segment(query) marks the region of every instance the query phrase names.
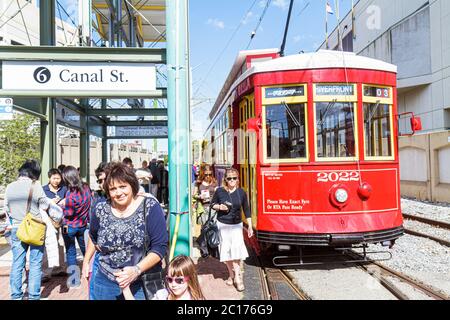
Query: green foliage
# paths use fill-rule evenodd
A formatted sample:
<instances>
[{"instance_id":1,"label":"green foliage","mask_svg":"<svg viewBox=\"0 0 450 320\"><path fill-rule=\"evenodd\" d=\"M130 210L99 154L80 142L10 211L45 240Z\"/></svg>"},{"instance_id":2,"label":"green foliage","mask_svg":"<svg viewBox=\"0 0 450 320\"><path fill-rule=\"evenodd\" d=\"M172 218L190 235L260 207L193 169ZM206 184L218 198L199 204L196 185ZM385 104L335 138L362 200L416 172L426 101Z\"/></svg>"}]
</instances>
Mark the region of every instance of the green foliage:
<instances>
[{"instance_id":1,"label":"green foliage","mask_svg":"<svg viewBox=\"0 0 450 320\"><path fill-rule=\"evenodd\" d=\"M40 135L39 122L35 117L25 114L18 114L16 113L13 120L0 121L0 186L4 186L17 179L18 170L26 159L40 159Z\"/></svg>"}]
</instances>

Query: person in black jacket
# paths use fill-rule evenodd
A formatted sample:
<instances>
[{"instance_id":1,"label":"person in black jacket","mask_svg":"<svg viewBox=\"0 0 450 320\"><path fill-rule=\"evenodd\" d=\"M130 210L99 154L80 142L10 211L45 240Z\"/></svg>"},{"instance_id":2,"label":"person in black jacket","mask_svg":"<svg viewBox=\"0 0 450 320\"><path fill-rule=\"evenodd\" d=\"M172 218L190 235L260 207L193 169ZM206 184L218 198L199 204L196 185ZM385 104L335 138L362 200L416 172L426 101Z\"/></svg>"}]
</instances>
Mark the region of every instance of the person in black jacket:
<instances>
[{"instance_id":1,"label":"person in black jacket","mask_svg":"<svg viewBox=\"0 0 450 320\"><path fill-rule=\"evenodd\" d=\"M248 255L243 236L243 225L241 215L241 209L243 209L246 219L248 228L247 231L249 239L253 236L253 231L250 210L246 193L243 189L239 188L239 173L235 168L230 168L225 171L222 187L217 189L211 202L214 208L217 212L217 225L219 229L221 238L219 249L221 262L225 262L229 273L229 277L226 281L226 285L235 285L238 291L244 291L244 286L240 266L241 260L245 259Z\"/></svg>"}]
</instances>

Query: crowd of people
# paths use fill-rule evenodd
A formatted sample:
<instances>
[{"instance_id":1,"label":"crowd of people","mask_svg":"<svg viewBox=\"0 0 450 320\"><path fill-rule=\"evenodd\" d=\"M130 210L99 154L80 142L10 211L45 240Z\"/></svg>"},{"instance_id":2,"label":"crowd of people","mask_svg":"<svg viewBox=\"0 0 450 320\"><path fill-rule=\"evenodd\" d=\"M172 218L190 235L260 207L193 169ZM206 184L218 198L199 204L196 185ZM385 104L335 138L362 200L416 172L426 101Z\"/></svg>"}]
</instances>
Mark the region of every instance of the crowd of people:
<instances>
[{"instance_id":1,"label":"crowd of people","mask_svg":"<svg viewBox=\"0 0 450 320\"><path fill-rule=\"evenodd\" d=\"M13 256L10 277L11 299L24 299L23 278L29 250L28 299L40 299L41 283L53 276L73 276L77 269L77 243L83 257L81 277L89 282L89 300L141 299L204 299L197 277L195 266L191 258L181 255L170 261L165 260L169 238L163 206L168 204L168 172L163 163L154 159L148 164L145 160L140 169L134 169L131 158L126 158L121 162L101 163L95 171L99 189L93 191L81 178L78 169L72 166L61 166L48 171L48 184L42 186L37 183L41 173L40 164L34 160L28 160L20 167L18 179L7 186L5 194L5 208L9 223L8 234ZM202 165L194 183L193 198L203 209L198 223L205 224L208 213L215 220L220 231L220 261L225 264L229 273L228 285L234 285L238 291L244 290L240 264L248 255L243 238L242 209L247 219L249 237L253 235L249 206L245 191L239 188L239 172L234 169L226 170L221 188L217 184L212 166ZM46 225L44 245L27 244L17 237L17 231L28 213ZM144 280L148 277L161 280L162 286L155 285L149 292ZM65 253L65 266L61 261L61 251L58 244L60 235L64 241ZM75 281L73 285L81 285Z\"/></svg>"}]
</instances>

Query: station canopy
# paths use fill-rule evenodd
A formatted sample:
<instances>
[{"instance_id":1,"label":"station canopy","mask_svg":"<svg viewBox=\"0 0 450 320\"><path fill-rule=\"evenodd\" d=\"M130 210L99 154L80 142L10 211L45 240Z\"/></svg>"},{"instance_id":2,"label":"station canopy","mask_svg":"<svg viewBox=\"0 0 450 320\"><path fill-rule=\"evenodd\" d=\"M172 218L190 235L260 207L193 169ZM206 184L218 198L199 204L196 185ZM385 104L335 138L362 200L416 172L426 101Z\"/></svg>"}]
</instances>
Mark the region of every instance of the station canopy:
<instances>
[{"instance_id":1,"label":"station canopy","mask_svg":"<svg viewBox=\"0 0 450 320\"><path fill-rule=\"evenodd\" d=\"M130 38L129 29L130 20L129 16L136 16L136 31L138 36L145 42L165 42L166 18L166 9L165 0L124 0L122 7L122 18L120 19L122 22L122 28L127 37ZM103 39L107 39L110 18L110 14L116 14L115 10L112 6L113 1L109 0L92 0L93 12L96 16L98 32L99 32Z\"/></svg>"}]
</instances>

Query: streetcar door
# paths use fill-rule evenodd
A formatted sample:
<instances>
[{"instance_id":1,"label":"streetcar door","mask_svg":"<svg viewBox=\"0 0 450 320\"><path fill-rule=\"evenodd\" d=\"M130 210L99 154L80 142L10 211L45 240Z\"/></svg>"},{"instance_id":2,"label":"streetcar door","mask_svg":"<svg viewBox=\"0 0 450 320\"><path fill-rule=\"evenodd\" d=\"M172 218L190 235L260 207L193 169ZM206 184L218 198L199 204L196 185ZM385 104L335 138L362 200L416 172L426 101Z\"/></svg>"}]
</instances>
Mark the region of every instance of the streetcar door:
<instances>
[{"instance_id":1,"label":"streetcar door","mask_svg":"<svg viewBox=\"0 0 450 320\"><path fill-rule=\"evenodd\" d=\"M256 136L253 132L251 135L248 131L247 120L255 116L255 101L253 93L252 95L246 96L241 102L239 106L239 126L240 130L239 149L239 158L241 182L241 186L247 193L252 216L252 222L256 223L257 198L256 185Z\"/></svg>"}]
</instances>

